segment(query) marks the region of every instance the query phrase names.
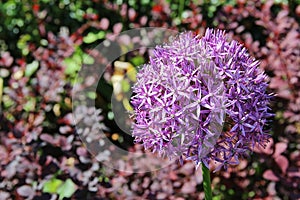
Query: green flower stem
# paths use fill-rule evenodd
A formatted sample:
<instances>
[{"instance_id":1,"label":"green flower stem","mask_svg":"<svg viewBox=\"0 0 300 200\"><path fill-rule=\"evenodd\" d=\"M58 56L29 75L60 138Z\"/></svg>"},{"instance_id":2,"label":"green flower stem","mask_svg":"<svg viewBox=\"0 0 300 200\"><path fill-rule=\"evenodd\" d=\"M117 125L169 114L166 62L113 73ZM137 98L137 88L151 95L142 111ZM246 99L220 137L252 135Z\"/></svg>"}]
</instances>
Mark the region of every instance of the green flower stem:
<instances>
[{"instance_id":1,"label":"green flower stem","mask_svg":"<svg viewBox=\"0 0 300 200\"><path fill-rule=\"evenodd\" d=\"M202 168L203 184L205 196L205 200L212 200L212 194L211 185L210 172L208 168L203 164L202 163Z\"/></svg>"}]
</instances>

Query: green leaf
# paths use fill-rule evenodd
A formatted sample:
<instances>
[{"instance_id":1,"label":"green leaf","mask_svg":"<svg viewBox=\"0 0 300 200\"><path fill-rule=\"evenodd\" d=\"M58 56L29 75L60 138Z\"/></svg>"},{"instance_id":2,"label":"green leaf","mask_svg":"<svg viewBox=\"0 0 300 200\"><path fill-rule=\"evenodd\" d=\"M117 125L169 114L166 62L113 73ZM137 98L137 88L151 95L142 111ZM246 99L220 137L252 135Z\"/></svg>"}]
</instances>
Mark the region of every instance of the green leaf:
<instances>
[{"instance_id":1,"label":"green leaf","mask_svg":"<svg viewBox=\"0 0 300 200\"><path fill-rule=\"evenodd\" d=\"M4 108L8 108L14 105L14 101L7 95L3 95L2 98L3 100L2 101L4 105Z\"/></svg>"},{"instance_id":2,"label":"green leaf","mask_svg":"<svg viewBox=\"0 0 300 200\"><path fill-rule=\"evenodd\" d=\"M73 58L66 58L64 61L65 66L66 64L65 74L68 75L74 75L78 72L76 71L79 71L81 67L81 62L77 60L76 56L71 57Z\"/></svg>"},{"instance_id":3,"label":"green leaf","mask_svg":"<svg viewBox=\"0 0 300 200\"><path fill-rule=\"evenodd\" d=\"M87 34L88 35L83 38L84 43L88 43L86 44L92 43L98 40L98 39L102 39L105 38L106 33L104 31L100 31L97 33L93 33L91 32Z\"/></svg>"},{"instance_id":4,"label":"green leaf","mask_svg":"<svg viewBox=\"0 0 300 200\"><path fill-rule=\"evenodd\" d=\"M222 200L221 195L217 195L219 196L215 196L211 199L214 200L221 200L221 198Z\"/></svg>"},{"instance_id":5,"label":"green leaf","mask_svg":"<svg viewBox=\"0 0 300 200\"><path fill-rule=\"evenodd\" d=\"M97 35L98 39L104 39L106 34L104 31L100 31L100 33L99 31Z\"/></svg>"},{"instance_id":6,"label":"green leaf","mask_svg":"<svg viewBox=\"0 0 300 200\"><path fill-rule=\"evenodd\" d=\"M83 38L84 43L88 43L87 44L95 42L98 38L97 34L93 33L88 33L88 35Z\"/></svg>"},{"instance_id":7,"label":"green leaf","mask_svg":"<svg viewBox=\"0 0 300 200\"><path fill-rule=\"evenodd\" d=\"M127 74L127 76L131 81L136 82L136 78L137 72L136 68L132 67L133 68L128 69Z\"/></svg>"},{"instance_id":8,"label":"green leaf","mask_svg":"<svg viewBox=\"0 0 300 200\"><path fill-rule=\"evenodd\" d=\"M127 111L132 111L133 109L129 102L130 101L126 98L124 98L122 102L124 107Z\"/></svg>"},{"instance_id":9,"label":"green leaf","mask_svg":"<svg viewBox=\"0 0 300 200\"><path fill-rule=\"evenodd\" d=\"M61 186L63 182L63 181L59 179L53 178L44 183L43 188L43 192L45 193L49 193L53 194L57 193L57 191L60 185Z\"/></svg>"},{"instance_id":10,"label":"green leaf","mask_svg":"<svg viewBox=\"0 0 300 200\"><path fill-rule=\"evenodd\" d=\"M129 61L135 66L139 66L145 63L145 61L144 57L141 56L137 56L133 58Z\"/></svg>"},{"instance_id":11,"label":"green leaf","mask_svg":"<svg viewBox=\"0 0 300 200\"><path fill-rule=\"evenodd\" d=\"M127 92L129 91L131 87L128 81L123 79L121 82L122 90L122 91L126 93Z\"/></svg>"},{"instance_id":12,"label":"green leaf","mask_svg":"<svg viewBox=\"0 0 300 200\"><path fill-rule=\"evenodd\" d=\"M34 111L36 107L36 99L32 97L33 98L28 98L28 101L23 105L23 109L27 112Z\"/></svg>"},{"instance_id":13,"label":"green leaf","mask_svg":"<svg viewBox=\"0 0 300 200\"><path fill-rule=\"evenodd\" d=\"M59 196L59 200L61 200L66 197L66 198L70 198L74 193L77 189L77 187L75 183L70 179L68 179L58 188L57 193Z\"/></svg>"},{"instance_id":14,"label":"green leaf","mask_svg":"<svg viewBox=\"0 0 300 200\"><path fill-rule=\"evenodd\" d=\"M34 60L36 61L34 61L31 63L26 65L25 74L26 77L30 77L33 73L36 73L34 72L38 69L39 65L38 61Z\"/></svg>"},{"instance_id":15,"label":"green leaf","mask_svg":"<svg viewBox=\"0 0 300 200\"><path fill-rule=\"evenodd\" d=\"M90 65L94 63L94 58L87 54L83 54L83 64L85 64Z\"/></svg>"},{"instance_id":16,"label":"green leaf","mask_svg":"<svg viewBox=\"0 0 300 200\"><path fill-rule=\"evenodd\" d=\"M87 96L91 99L96 99L97 95L96 92L90 91L87 93Z\"/></svg>"},{"instance_id":17,"label":"green leaf","mask_svg":"<svg viewBox=\"0 0 300 200\"><path fill-rule=\"evenodd\" d=\"M25 35L20 36L20 38L17 43L17 47L21 50L23 55L25 56L29 53L29 49L27 44L29 40L30 41L31 40L31 36L29 34L25 34Z\"/></svg>"}]
</instances>

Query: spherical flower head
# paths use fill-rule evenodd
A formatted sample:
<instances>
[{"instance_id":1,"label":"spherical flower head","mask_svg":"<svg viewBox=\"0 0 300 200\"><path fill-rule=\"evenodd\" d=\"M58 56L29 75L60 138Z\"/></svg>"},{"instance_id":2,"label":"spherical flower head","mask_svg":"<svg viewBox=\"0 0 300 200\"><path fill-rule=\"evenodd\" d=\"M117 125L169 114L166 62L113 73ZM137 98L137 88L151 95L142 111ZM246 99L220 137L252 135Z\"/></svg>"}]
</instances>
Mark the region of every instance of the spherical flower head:
<instances>
[{"instance_id":1,"label":"spherical flower head","mask_svg":"<svg viewBox=\"0 0 300 200\"><path fill-rule=\"evenodd\" d=\"M202 38L190 32L181 33L168 44L156 47L149 63L142 66L137 75L137 82L133 88L134 96L130 99L134 109L135 121L132 126L135 141L142 143L145 148L171 158L178 157L181 162L185 159L194 161L197 167L202 162L208 167L211 161L216 162L219 170L223 165L225 169L230 164L238 164L239 158L243 156L257 144L264 146L269 137L265 126L270 116L268 104L272 95L266 93L267 83L267 77L258 67L259 62L255 61L241 44L235 41L228 41L224 31L208 29Z\"/></svg>"}]
</instances>

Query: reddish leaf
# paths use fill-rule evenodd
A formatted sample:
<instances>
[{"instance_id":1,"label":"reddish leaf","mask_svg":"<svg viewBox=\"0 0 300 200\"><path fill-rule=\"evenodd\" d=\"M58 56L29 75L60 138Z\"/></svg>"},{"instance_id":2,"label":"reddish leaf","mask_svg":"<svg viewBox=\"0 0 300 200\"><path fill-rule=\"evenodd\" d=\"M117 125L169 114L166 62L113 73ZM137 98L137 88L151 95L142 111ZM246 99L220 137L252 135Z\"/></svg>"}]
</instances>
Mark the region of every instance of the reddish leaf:
<instances>
[{"instance_id":1,"label":"reddish leaf","mask_svg":"<svg viewBox=\"0 0 300 200\"><path fill-rule=\"evenodd\" d=\"M268 194L272 196L276 195L276 187L275 189L276 183L275 182L271 182L271 184L270 182L267 188Z\"/></svg>"},{"instance_id":2,"label":"reddish leaf","mask_svg":"<svg viewBox=\"0 0 300 200\"><path fill-rule=\"evenodd\" d=\"M182 193L186 193L186 194L190 193L194 193L196 191L196 187L194 186L196 186L196 182L192 181L188 181L190 182L185 182L182 187L181 190Z\"/></svg>"},{"instance_id":3,"label":"reddish leaf","mask_svg":"<svg viewBox=\"0 0 300 200\"><path fill-rule=\"evenodd\" d=\"M300 176L300 170L296 171L288 172L288 177L294 177L299 178Z\"/></svg>"},{"instance_id":4,"label":"reddish leaf","mask_svg":"<svg viewBox=\"0 0 300 200\"><path fill-rule=\"evenodd\" d=\"M68 133L72 131L72 128L69 126L62 126L59 128L59 132L63 134L64 134Z\"/></svg>"},{"instance_id":5,"label":"reddish leaf","mask_svg":"<svg viewBox=\"0 0 300 200\"><path fill-rule=\"evenodd\" d=\"M162 12L163 11L163 7L160 5L155 5L152 7L152 11L157 12Z\"/></svg>"},{"instance_id":6,"label":"reddish leaf","mask_svg":"<svg viewBox=\"0 0 300 200\"><path fill-rule=\"evenodd\" d=\"M147 22L148 20L147 16L142 16L140 19L140 23L143 27Z\"/></svg>"},{"instance_id":7,"label":"reddish leaf","mask_svg":"<svg viewBox=\"0 0 300 200\"><path fill-rule=\"evenodd\" d=\"M40 137L40 139L47 142L51 144L53 143L54 139L51 135L47 134L42 134Z\"/></svg>"},{"instance_id":8,"label":"reddish leaf","mask_svg":"<svg viewBox=\"0 0 300 200\"><path fill-rule=\"evenodd\" d=\"M4 199L2 200L6 199L4 200L9 199L10 195L9 193L2 191L0 191L0 199Z\"/></svg>"},{"instance_id":9,"label":"reddish leaf","mask_svg":"<svg viewBox=\"0 0 300 200\"><path fill-rule=\"evenodd\" d=\"M276 143L275 146L275 151L273 155L274 159L275 158L285 151L287 147L287 144L282 142L278 142L280 143Z\"/></svg>"},{"instance_id":10,"label":"reddish leaf","mask_svg":"<svg viewBox=\"0 0 300 200\"><path fill-rule=\"evenodd\" d=\"M263 179L264 178L268 180L275 181L275 182L279 181L279 179L274 173L272 170L266 170L263 175Z\"/></svg>"},{"instance_id":11,"label":"reddish leaf","mask_svg":"<svg viewBox=\"0 0 300 200\"><path fill-rule=\"evenodd\" d=\"M104 30L107 30L109 26L109 20L106 18L102 18L100 22L100 28Z\"/></svg>"},{"instance_id":12,"label":"reddish leaf","mask_svg":"<svg viewBox=\"0 0 300 200\"><path fill-rule=\"evenodd\" d=\"M181 167L180 172L181 173L187 176L188 176L194 173L195 167L193 163L189 162L187 163Z\"/></svg>"},{"instance_id":13,"label":"reddish leaf","mask_svg":"<svg viewBox=\"0 0 300 200\"><path fill-rule=\"evenodd\" d=\"M114 25L113 27L113 31L116 35L117 34L121 32L123 27L122 23L118 23Z\"/></svg>"},{"instance_id":14,"label":"reddish leaf","mask_svg":"<svg viewBox=\"0 0 300 200\"><path fill-rule=\"evenodd\" d=\"M58 119L58 123L60 124L73 125L75 124L74 117L72 113L70 113L66 114L63 118Z\"/></svg>"},{"instance_id":15,"label":"reddish leaf","mask_svg":"<svg viewBox=\"0 0 300 200\"><path fill-rule=\"evenodd\" d=\"M87 156L87 152L88 153L86 148L84 147L78 147L76 151L77 155L82 156Z\"/></svg>"},{"instance_id":16,"label":"reddish leaf","mask_svg":"<svg viewBox=\"0 0 300 200\"><path fill-rule=\"evenodd\" d=\"M17 189L17 193L21 196L25 197L29 197L33 195L34 195L34 191L31 187L27 185L24 185L22 186Z\"/></svg>"},{"instance_id":17,"label":"reddish leaf","mask_svg":"<svg viewBox=\"0 0 300 200\"><path fill-rule=\"evenodd\" d=\"M174 181L178 179L178 178L177 174L173 171L170 171L169 176L170 180Z\"/></svg>"},{"instance_id":18,"label":"reddish leaf","mask_svg":"<svg viewBox=\"0 0 300 200\"><path fill-rule=\"evenodd\" d=\"M0 164L5 165L3 164L7 164L8 160L5 158L8 158L8 153L5 147L5 146L0 145Z\"/></svg>"},{"instance_id":19,"label":"reddish leaf","mask_svg":"<svg viewBox=\"0 0 300 200\"><path fill-rule=\"evenodd\" d=\"M281 170L283 174L285 174L287 169L289 165L288 159L285 157L281 155L280 155L276 158L275 159L276 163L277 163Z\"/></svg>"},{"instance_id":20,"label":"reddish leaf","mask_svg":"<svg viewBox=\"0 0 300 200\"><path fill-rule=\"evenodd\" d=\"M2 65L6 67L12 66L11 65L13 62L13 58L10 54L9 52L4 52L1 56L0 61L0 65Z\"/></svg>"},{"instance_id":21,"label":"reddish leaf","mask_svg":"<svg viewBox=\"0 0 300 200\"><path fill-rule=\"evenodd\" d=\"M128 11L128 16L131 21L132 21L136 18L137 14L135 10L132 8L131 7Z\"/></svg>"},{"instance_id":22,"label":"reddish leaf","mask_svg":"<svg viewBox=\"0 0 300 200\"><path fill-rule=\"evenodd\" d=\"M158 193L156 197L158 199L167 199L167 194L165 193Z\"/></svg>"},{"instance_id":23,"label":"reddish leaf","mask_svg":"<svg viewBox=\"0 0 300 200\"><path fill-rule=\"evenodd\" d=\"M44 116L41 114L39 114L39 116L38 114L34 120L33 125L36 126L40 125L44 120Z\"/></svg>"}]
</instances>

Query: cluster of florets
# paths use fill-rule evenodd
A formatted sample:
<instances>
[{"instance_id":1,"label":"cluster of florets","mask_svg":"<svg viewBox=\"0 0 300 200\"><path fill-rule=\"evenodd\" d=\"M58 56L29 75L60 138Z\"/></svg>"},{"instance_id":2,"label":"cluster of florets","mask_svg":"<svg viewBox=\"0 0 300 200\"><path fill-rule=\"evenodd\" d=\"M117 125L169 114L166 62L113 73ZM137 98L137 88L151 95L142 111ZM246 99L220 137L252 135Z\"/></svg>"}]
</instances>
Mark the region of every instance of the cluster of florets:
<instances>
[{"instance_id":1,"label":"cluster of florets","mask_svg":"<svg viewBox=\"0 0 300 200\"><path fill-rule=\"evenodd\" d=\"M239 158L243 156L257 144L264 145L267 141L269 136L265 127L270 115L268 104L272 95L266 93L267 83L267 77L258 67L259 63L251 57L243 46L234 40L229 42L224 31L208 29L203 37L196 36L189 32L179 34L171 43L156 47L150 59L150 63L143 66L138 73L137 82L133 88L134 95L131 100L134 110L135 122L133 126L133 134L136 142L141 142L145 148L166 155L171 158L178 157L181 162L185 159L194 161L196 165L203 163L208 167L210 161L218 162L219 170L222 166L226 167L230 164L238 164Z\"/></svg>"}]
</instances>

